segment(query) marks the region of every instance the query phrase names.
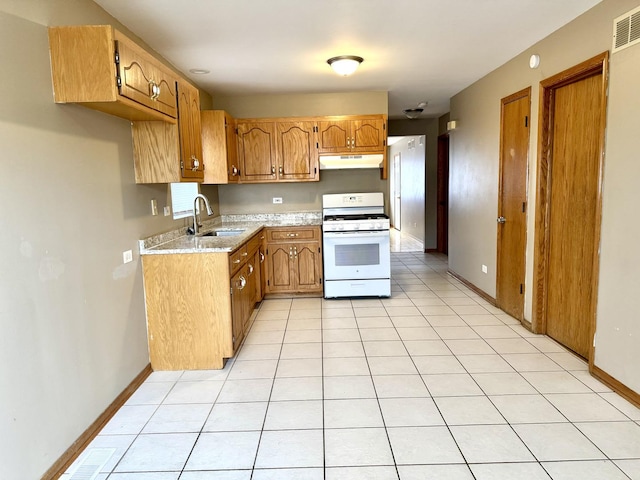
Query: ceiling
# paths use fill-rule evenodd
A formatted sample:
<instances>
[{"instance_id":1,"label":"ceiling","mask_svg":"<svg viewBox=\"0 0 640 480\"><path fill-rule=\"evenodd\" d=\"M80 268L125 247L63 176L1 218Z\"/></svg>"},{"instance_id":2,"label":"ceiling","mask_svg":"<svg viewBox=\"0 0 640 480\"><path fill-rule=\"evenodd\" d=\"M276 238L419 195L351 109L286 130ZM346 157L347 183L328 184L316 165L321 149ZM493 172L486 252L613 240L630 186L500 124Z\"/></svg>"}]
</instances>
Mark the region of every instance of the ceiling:
<instances>
[{"instance_id":1,"label":"ceiling","mask_svg":"<svg viewBox=\"0 0 640 480\"><path fill-rule=\"evenodd\" d=\"M429 101L422 117L435 117L449 111L449 98L595 5L601 0L247 0L94 0L205 90L215 96L372 91L389 91L389 118L403 118L402 109L415 107L419 102ZM338 77L325 61L336 55L358 55L365 59L356 73L349 77ZM190 74L189 69L207 69L212 73L204 75Z\"/></svg>"}]
</instances>

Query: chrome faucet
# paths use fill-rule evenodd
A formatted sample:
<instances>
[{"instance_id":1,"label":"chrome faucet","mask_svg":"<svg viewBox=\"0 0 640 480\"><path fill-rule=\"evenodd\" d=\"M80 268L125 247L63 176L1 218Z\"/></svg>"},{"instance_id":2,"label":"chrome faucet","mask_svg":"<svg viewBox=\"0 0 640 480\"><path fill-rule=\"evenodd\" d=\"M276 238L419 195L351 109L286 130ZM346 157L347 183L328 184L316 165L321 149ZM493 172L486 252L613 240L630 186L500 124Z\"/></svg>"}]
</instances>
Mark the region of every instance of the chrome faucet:
<instances>
[{"instance_id":1,"label":"chrome faucet","mask_svg":"<svg viewBox=\"0 0 640 480\"><path fill-rule=\"evenodd\" d=\"M197 194L194 199L193 216L193 234L196 235L198 234L199 227L197 219L197 210L199 198L203 200L208 214L209 216L213 215L213 211L211 208L209 201L205 195L201 194Z\"/></svg>"}]
</instances>

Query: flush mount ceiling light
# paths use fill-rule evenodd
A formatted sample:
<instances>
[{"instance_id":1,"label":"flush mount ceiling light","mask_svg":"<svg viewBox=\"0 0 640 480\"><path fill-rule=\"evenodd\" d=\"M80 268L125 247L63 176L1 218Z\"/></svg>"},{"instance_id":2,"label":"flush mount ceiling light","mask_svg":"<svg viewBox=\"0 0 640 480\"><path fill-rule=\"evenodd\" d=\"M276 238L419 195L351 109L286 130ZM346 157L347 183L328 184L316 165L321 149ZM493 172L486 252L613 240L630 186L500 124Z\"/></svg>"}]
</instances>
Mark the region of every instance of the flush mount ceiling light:
<instances>
[{"instance_id":1,"label":"flush mount ceiling light","mask_svg":"<svg viewBox=\"0 0 640 480\"><path fill-rule=\"evenodd\" d=\"M344 55L340 56L333 57L327 60L327 62L333 69L336 73L342 76L346 76L350 75L354 73L358 67L364 60L362 57L350 55Z\"/></svg>"},{"instance_id":2,"label":"flush mount ceiling light","mask_svg":"<svg viewBox=\"0 0 640 480\"><path fill-rule=\"evenodd\" d=\"M406 109L403 110L404 115L409 119L416 119L421 115L428 103L427 101L423 101L418 103L416 108L412 108Z\"/></svg>"},{"instance_id":3,"label":"flush mount ceiling light","mask_svg":"<svg viewBox=\"0 0 640 480\"><path fill-rule=\"evenodd\" d=\"M422 108L413 108L409 109L404 109L403 112L407 118L411 119L415 119L419 117L420 116L424 109Z\"/></svg>"},{"instance_id":4,"label":"flush mount ceiling light","mask_svg":"<svg viewBox=\"0 0 640 480\"><path fill-rule=\"evenodd\" d=\"M189 70L190 73L198 75L202 75L209 74L211 70L194 68Z\"/></svg>"}]
</instances>

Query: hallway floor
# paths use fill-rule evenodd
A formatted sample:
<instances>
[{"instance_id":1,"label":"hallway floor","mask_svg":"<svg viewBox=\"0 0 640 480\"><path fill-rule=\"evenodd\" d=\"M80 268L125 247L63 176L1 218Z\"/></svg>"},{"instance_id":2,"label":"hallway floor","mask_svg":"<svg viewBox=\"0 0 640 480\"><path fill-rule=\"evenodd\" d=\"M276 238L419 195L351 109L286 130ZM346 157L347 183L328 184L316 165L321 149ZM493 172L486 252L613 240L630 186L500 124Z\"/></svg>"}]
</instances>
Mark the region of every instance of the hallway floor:
<instances>
[{"instance_id":1,"label":"hallway floor","mask_svg":"<svg viewBox=\"0 0 640 480\"><path fill-rule=\"evenodd\" d=\"M392 299L325 300L318 298L264 300L255 314L255 321L237 358L220 371L154 372L126 403L62 478L66 480L88 479L88 462L99 466L98 480L403 480L597 480L640 479L640 411L589 375L585 363L549 338L531 333L448 275L446 256L417 253L392 253Z\"/></svg>"}]
</instances>

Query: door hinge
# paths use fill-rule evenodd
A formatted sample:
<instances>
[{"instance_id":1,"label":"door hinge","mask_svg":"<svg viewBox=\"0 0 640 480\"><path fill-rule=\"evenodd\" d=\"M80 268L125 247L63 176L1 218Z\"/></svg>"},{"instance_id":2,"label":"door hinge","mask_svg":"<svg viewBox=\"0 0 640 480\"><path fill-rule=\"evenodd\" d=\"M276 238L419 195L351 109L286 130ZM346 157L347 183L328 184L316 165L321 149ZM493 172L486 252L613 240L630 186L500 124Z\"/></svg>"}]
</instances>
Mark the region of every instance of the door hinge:
<instances>
[{"instance_id":1,"label":"door hinge","mask_svg":"<svg viewBox=\"0 0 640 480\"><path fill-rule=\"evenodd\" d=\"M267 285L270 286L270 280L267 280Z\"/></svg>"},{"instance_id":2,"label":"door hinge","mask_svg":"<svg viewBox=\"0 0 640 480\"><path fill-rule=\"evenodd\" d=\"M319 246L318 249L318 253L322 252L321 251Z\"/></svg>"},{"instance_id":3,"label":"door hinge","mask_svg":"<svg viewBox=\"0 0 640 480\"><path fill-rule=\"evenodd\" d=\"M526 209L526 202L522 202L522 213L525 213Z\"/></svg>"},{"instance_id":4,"label":"door hinge","mask_svg":"<svg viewBox=\"0 0 640 480\"><path fill-rule=\"evenodd\" d=\"M180 169L183 170L184 170L184 163L182 159L180 162Z\"/></svg>"},{"instance_id":5,"label":"door hinge","mask_svg":"<svg viewBox=\"0 0 640 480\"><path fill-rule=\"evenodd\" d=\"M239 132L238 128L235 128L235 133L237 136Z\"/></svg>"},{"instance_id":6,"label":"door hinge","mask_svg":"<svg viewBox=\"0 0 640 480\"><path fill-rule=\"evenodd\" d=\"M523 284L520 284L520 294L523 294L523 286L524 288Z\"/></svg>"},{"instance_id":7,"label":"door hinge","mask_svg":"<svg viewBox=\"0 0 640 480\"><path fill-rule=\"evenodd\" d=\"M230 295L233 296L233 287L230 287Z\"/></svg>"},{"instance_id":8,"label":"door hinge","mask_svg":"<svg viewBox=\"0 0 640 480\"><path fill-rule=\"evenodd\" d=\"M316 142L316 148L319 148L319 144L320 143Z\"/></svg>"},{"instance_id":9,"label":"door hinge","mask_svg":"<svg viewBox=\"0 0 640 480\"><path fill-rule=\"evenodd\" d=\"M528 116L525 116L525 127L528 127Z\"/></svg>"},{"instance_id":10,"label":"door hinge","mask_svg":"<svg viewBox=\"0 0 640 480\"><path fill-rule=\"evenodd\" d=\"M318 168L314 167L314 175L317 174L317 169Z\"/></svg>"}]
</instances>

